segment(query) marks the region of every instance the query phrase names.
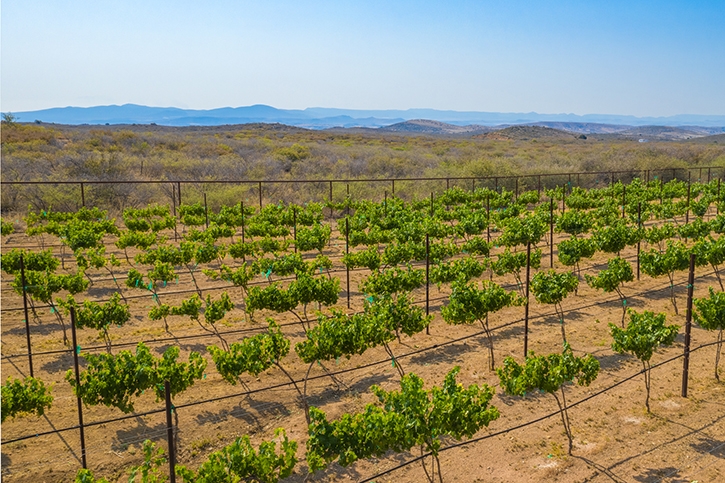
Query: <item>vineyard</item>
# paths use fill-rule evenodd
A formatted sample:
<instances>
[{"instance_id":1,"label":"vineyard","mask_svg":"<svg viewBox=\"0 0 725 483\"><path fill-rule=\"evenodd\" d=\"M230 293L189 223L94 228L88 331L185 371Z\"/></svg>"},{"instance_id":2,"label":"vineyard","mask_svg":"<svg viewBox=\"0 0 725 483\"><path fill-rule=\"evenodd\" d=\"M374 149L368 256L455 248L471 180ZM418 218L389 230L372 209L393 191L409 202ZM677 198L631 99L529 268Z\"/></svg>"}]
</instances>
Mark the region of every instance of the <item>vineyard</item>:
<instances>
[{"instance_id":1,"label":"vineyard","mask_svg":"<svg viewBox=\"0 0 725 483\"><path fill-rule=\"evenodd\" d=\"M172 202L129 208L117 214L86 202L85 186L76 212L35 209L2 219L2 477L8 481L178 481L545 481L717 481L725 477L725 395L720 358L725 322L725 195L720 168L707 169L706 179L633 178L584 189L568 182L556 187L526 184L453 186L422 197L385 193L373 200L349 196L324 201L263 203L262 192L232 205L208 206L205 193L183 204L180 185L172 190Z\"/></svg>"}]
</instances>

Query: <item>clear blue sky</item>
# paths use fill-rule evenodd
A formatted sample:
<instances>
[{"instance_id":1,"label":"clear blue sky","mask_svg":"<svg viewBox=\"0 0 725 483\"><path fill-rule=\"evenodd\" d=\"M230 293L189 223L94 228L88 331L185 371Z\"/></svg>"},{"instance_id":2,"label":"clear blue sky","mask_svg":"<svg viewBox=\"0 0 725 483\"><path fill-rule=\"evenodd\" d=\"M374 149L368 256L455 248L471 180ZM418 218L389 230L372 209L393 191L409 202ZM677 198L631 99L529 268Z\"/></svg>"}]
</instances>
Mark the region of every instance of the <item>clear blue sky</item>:
<instances>
[{"instance_id":1,"label":"clear blue sky","mask_svg":"<svg viewBox=\"0 0 725 483\"><path fill-rule=\"evenodd\" d=\"M279 108L331 107L365 109L428 108L477 111L560 113L659 116L679 114L725 114L725 0L675 1L591 0L360 1L203 1L1 0L0 110L14 112L64 106L85 106L128 103L201 109L266 103Z\"/></svg>"}]
</instances>

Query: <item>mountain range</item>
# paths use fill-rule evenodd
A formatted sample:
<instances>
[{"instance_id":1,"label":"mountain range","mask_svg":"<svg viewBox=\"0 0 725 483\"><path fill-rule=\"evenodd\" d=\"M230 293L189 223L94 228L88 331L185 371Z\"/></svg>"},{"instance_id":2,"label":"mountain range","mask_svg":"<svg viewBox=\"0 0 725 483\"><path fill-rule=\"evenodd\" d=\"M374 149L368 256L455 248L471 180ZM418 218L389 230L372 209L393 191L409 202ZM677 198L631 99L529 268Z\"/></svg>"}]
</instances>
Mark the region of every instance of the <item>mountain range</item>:
<instances>
[{"instance_id":1,"label":"mountain range","mask_svg":"<svg viewBox=\"0 0 725 483\"><path fill-rule=\"evenodd\" d=\"M397 124L418 120L418 128L423 120L443 123L453 126L466 127L460 133L484 132L494 126L498 128L520 124L537 125L581 133L598 133L617 132L639 126L664 126L685 128L702 131L700 136L724 131L715 129L725 126L725 115L679 115L664 117L638 117L625 115L595 114L579 115L571 114L508 113L419 109L397 110L362 110L327 108L307 108L303 110L284 110L265 105L259 105L202 110L167 107L153 107L131 104L85 107L65 107L12 113L19 122L39 122L76 125L85 124L153 124L171 126L207 126L256 123L278 123L311 129L348 128L393 128ZM431 123L426 129L437 129Z\"/></svg>"}]
</instances>

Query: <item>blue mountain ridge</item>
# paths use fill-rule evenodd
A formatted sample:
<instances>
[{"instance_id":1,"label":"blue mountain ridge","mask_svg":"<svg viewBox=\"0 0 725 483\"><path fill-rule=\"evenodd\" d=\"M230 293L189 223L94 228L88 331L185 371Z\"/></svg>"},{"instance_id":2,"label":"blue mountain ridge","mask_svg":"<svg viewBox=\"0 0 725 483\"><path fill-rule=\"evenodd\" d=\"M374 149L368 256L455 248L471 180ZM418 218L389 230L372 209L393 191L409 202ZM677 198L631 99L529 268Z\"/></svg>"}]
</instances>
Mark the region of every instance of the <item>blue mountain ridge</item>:
<instances>
[{"instance_id":1,"label":"blue mountain ridge","mask_svg":"<svg viewBox=\"0 0 725 483\"><path fill-rule=\"evenodd\" d=\"M636 126L652 125L717 127L725 125L725 115L679 115L664 117L639 117L628 115L596 114L581 115L562 113L557 114L484 112L425 109L390 110L363 110L313 107L302 110L285 110L266 105L257 105L238 107L225 107L205 110L168 107L154 107L132 104L85 107L63 107L13 113L19 122L32 122L37 120L43 122L75 125L84 124L154 124L175 126L243 124L260 122L267 123L278 123L316 129L339 127L382 127L413 119L427 119L457 125L476 124L486 126L505 124L521 124L541 122L578 122L614 124Z\"/></svg>"}]
</instances>

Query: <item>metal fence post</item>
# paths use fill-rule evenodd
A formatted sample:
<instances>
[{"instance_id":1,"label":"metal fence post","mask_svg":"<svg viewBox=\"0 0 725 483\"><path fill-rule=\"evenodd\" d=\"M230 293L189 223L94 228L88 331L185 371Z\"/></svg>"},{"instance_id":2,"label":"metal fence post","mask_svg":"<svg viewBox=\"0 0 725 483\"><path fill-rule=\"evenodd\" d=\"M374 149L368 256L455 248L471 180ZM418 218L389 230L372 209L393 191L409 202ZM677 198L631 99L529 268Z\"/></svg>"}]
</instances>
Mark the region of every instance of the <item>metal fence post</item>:
<instances>
[{"instance_id":1,"label":"metal fence post","mask_svg":"<svg viewBox=\"0 0 725 483\"><path fill-rule=\"evenodd\" d=\"M80 347L77 343L76 326L75 307L71 306L70 309L71 327L73 348L74 363L74 367L76 387L80 389L80 381L78 356L80 351ZM83 416L83 406L81 397L77 396L77 408L79 423L82 468L87 468L86 451Z\"/></svg>"}]
</instances>

